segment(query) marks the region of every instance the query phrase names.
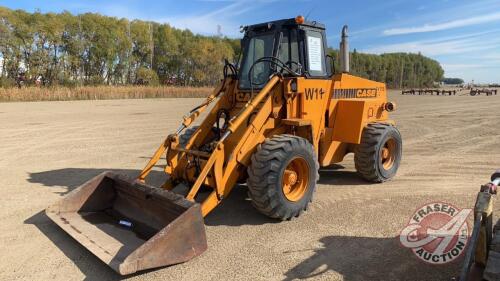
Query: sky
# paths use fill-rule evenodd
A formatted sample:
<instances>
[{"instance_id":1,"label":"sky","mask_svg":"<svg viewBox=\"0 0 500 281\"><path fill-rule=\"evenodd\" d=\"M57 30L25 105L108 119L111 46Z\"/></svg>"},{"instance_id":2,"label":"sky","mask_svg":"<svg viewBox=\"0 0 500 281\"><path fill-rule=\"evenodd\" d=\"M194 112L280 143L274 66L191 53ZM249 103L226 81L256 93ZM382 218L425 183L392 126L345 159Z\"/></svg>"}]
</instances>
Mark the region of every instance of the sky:
<instances>
[{"instance_id":1,"label":"sky","mask_svg":"<svg viewBox=\"0 0 500 281\"><path fill-rule=\"evenodd\" d=\"M219 33L234 38L240 38L239 26L304 15L309 19L324 23L327 27L328 45L337 48L341 29L345 23L349 26L351 50L355 48L360 52L380 54L390 52L419 52L439 61L444 68L446 77L459 77L468 82L485 83L500 82L500 0L388 0L384 1L362 0L341 1L337 0L153 0L100 0L40 0L36 1L18 0L0 0L0 5L13 9L21 9L32 12L36 10L43 12L59 12L66 10L76 14L88 12L96 12L106 15L122 18L149 20L166 23L178 28L187 28L196 33L207 35L215 35Z\"/></svg>"}]
</instances>

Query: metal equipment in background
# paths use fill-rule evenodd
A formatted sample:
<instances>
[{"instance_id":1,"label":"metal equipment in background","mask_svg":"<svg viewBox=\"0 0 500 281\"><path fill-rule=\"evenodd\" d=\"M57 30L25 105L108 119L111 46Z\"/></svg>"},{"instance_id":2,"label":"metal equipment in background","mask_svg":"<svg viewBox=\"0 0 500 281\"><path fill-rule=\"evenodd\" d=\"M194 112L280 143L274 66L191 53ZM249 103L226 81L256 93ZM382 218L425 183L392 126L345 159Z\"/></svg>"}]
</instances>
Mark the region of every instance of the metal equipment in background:
<instances>
[{"instance_id":1,"label":"metal equipment in background","mask_svg":"<svg viewBox=\"0 0 500 281\"><path fill-rule=\"evenodd\" d=\"M497 89L490 89L482 88L484 89L476 88L477 89L472 88L470 91L470 96L474 96L484 94L487 96L490 96L497 95Z\"/></svg>"},{"instance_id":2,"label":"metal equipment in background","mask_svg":"<svg viewBox=\"0 0 500 281\"><path fill-rule=\"evenodd\" d=\"M403 89L401 93L403 94L401 95L427 95L427 94L440 96L449 96L456 95L457 91L458 90L448 90L442 89L444 90L436 89Z\"/></svg>"}]
</instances>

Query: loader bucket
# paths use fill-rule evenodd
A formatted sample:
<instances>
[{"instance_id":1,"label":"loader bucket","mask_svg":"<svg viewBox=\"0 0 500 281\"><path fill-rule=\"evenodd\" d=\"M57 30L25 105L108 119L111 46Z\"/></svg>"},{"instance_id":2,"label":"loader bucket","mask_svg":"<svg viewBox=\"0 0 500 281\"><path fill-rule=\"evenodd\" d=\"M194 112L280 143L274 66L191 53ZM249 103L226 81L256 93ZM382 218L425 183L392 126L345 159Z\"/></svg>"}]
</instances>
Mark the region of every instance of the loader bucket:
<instances>
[{"instance_id":1,"label":"loader bucket","mask_svg":"<svg viewBox=\"0 0 500 281\"><path fill-rule=\"evenodd\" d=\"M121 175L105 172L72 191L60 201L46 209L47 216L81 244L117 272L123 275L134 273L138 271L185 262L203 253L207 248L207 244L204 223L199 204L194 203L177 194L161 189L152 187Z\"/></svg>"}]
</instances>

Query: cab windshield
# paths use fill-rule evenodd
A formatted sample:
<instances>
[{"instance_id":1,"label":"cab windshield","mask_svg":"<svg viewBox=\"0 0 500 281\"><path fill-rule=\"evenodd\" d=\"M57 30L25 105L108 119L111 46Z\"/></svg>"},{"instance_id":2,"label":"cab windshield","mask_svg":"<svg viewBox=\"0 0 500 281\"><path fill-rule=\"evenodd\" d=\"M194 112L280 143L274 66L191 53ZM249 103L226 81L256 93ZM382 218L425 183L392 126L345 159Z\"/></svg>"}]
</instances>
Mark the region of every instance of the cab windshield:
<instances>
[{"instance_id":1,"label":"cab windshield","mask_svg":"<svg viewBox=\"0 0 500 281\"><path fill-rule=\"evenodd\" d=\"M244 47L244 55L242 59L242 64L240 69L239 86L240 89L262 88L268 81L271 74L270 62L260 62L254 66L250 78L248 73L256 61L264 57L272 57L274 48L274 33L269 33L267 34L257 35L249 39Z\"/></svg>"}]
</instances>

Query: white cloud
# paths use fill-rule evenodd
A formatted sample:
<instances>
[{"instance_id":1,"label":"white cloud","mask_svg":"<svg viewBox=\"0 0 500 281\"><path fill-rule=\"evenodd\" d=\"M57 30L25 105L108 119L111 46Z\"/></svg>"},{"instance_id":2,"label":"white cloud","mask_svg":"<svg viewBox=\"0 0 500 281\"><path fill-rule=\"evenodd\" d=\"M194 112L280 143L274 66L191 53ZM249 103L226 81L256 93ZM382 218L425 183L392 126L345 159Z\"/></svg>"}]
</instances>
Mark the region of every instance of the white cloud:
<instances>
[{"instance_id":1,"label":"white cloud","mask_svg":"<svg viewBox=\"0 0 500 281\"><path fill-rule=\"evenodd\" d=\"M497 47L500 43L499 30L490 31L463 35L433 40L425 40L406 42L395 44L377 46L361 51L375 53L406 52L411 52L415 53L420 52L424 55L438 58L445 72L445 77L457 77L462 78L468 81L474 80L480 83L500 82L500 54Z\"/></svg>"},{"instance_id":2,"label":"white cloud","mask_svg":"<svg viewBox=\"0 0 500 281\"><path fill-rule=\"evenodd\" d=\"M486 66L479 64L441 64L441 65L446 71L450 71L467 70L477 68L483 68Z\"/></svg>"},{"instance_id":3,"label":"white cloud","mask_svg":"<svg viewBox=\"0 0 500 281\"><path fill-rule=\"evenodd\" d=\"M242 23L238 21L238 16L257 8L260 4L274 2L279 0L263 0L259 1L241 0L226 1L222 0L204 0L204 2L230 3L223 7L205 14L196 14L173 16L160 19L157 19L157 21L168 23L177 28L188 29L195 33L207 35L212 35L216 34L220 25L222 34L235 37L239 35L239 27Z\"/></svg>"},{"instance_id":4,"label":"white cloud","mask_svg":"<svg viewBox=\"0 0 500 281\"><path fill-rule=\"evenodd\" d=\"M395 28L387 29L383 31L383 35L397 35L428 32L444 30L474 25L496 21L500 21L500 12L495 12L497 13L492 13L483 15L466 18L445 22L433 24L426 24L422 26L411 27Z\"/></svg>"},{"instance_id":5,"label":"white cloud","mask_svg":"<svg viewBox=\"0 0 500 281\"><path fill-rule=\"evenodd\" d=\"M489 62L494 63L500 63L500 54L497 49L496 52L488 53L483 53L478 56L478 59L488 60Z\"/></svg>"},{"instance_id":6,"label":"white cloud","mask_svg":"<svg viewBox=\"0 0 500 281\"><path fill-rule=\"evenodd\" d=\"M251 9L251 7L246 1L238 1L217 10L201 15L189 15L175 16L159 20L162 22L167 22L173 26L183 29L188 29L195 33L208 34L216 34L218 26L222 28L221 32L230 35L235 35L238 31L238 25L232 22L229 17L224 15L230 15L233 17L237 16Z\"/></svg>"},{"instance_id":7,"label":"white cloud","mask_svg":"<svg viewBox=\"0 0 500 281\"><path fill-rule=\"evenodd\" d=\"M496 83L500 82L500 76L497 74L500 69L499 67L491 66L481 67L477 67L473 64L471 65L464 65L456 67L452 67L450 68L444 67L445 73L445 77L456 77L464 79L467 83L473 80L477 83Z\"/></svg>"},{"instance_id":8,"label":"white cloud","mask_svg":"<svg viewBox=\"0 0 500 281\"><path fill-rule=\"evenodd\" d=\"M361 50L365 52L378 54L383 53L402 52L421 53L428 56L450 55L463 54L493 49L496 49L500 43L499 30L492 30L490 31L468 34L439 39L429 40L421 40L406 42L391 44L386 44ZM486 40L489 44L485 44ZM497 35L492 37L493 34Z\"/></svg>"}]
</instances>

